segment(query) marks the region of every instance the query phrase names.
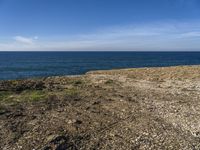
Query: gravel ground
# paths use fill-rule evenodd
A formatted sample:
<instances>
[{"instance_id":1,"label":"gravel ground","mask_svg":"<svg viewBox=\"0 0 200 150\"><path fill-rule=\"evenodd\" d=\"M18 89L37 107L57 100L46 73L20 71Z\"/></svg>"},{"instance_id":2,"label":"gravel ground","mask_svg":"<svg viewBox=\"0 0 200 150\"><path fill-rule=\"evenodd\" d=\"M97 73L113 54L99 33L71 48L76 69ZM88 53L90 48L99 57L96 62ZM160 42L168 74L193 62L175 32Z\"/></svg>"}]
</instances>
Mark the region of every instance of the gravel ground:
<instances>
[{"instance_id":1,"label":"gravel ground","mask_svg":"<svg viewBox=\"0 0 200 150\"><path fill-rule=\"evenodd\" d=\"M200 150L200 66L180 66L178 67L154 68L128 69L104 71L93 71L81 76L52 77L36 79L17 80L7 81L0 81L0 149L5 150L30 150L34 149L49 150L63 150L67 149L76 150L99 149L111 150L109 149L135 150L139 149L143 150L168 149L174 150L178 149L185 150Z\"/></svg>"}]
</instances>

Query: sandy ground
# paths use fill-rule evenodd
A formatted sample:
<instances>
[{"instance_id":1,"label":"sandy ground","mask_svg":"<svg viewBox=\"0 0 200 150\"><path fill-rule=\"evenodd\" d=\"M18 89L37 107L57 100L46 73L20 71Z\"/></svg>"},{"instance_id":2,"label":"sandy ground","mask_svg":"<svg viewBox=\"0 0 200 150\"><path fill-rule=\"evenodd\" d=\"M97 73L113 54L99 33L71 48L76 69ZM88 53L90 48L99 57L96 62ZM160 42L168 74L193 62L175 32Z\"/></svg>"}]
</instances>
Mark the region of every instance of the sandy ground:
<instances>
[{"instance_id":1,"label":"sandy ground","mask_svg":"<svg viewBox=\"0 0 200 150\"><path fill-rule=\"evenodd\" d=\"M50 150L81 149L114 149L118 150L139 149L143 150L168 149L174 150L178 149L185 150L196 150L200 149L200 66L182 66L178 67L156 68L127 69L117 70L88 72L86 75L70 77L54 77L14 81L0 81L0 149L6 150L21 149L25 150L34 149Z\"/></svg>"}]
</instances>

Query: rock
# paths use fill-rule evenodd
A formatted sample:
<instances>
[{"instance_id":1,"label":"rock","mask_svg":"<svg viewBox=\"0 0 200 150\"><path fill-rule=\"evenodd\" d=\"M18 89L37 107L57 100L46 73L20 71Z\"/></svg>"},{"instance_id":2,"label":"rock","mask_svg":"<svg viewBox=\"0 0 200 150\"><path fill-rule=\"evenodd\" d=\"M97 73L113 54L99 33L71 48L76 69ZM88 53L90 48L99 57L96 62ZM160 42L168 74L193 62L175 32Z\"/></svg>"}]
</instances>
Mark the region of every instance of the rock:
<instances>
[{"instance_id":1,"label":"rock","mask_svg":"<svg viewBox=\"0 0 200 150\"><path fill-rule=\"evenodd\" d=\"M68 136L60 135L62 136L58 136L54 138L54 139L49 142L49 144L44 147L43 150L55 150L53 149L58 150L69 150L67 149L71 150L75 150L77 149L75 145L71 142L70 143L70 139L69 136Z\"/></svg>"},{"instance_id":2,"label":"rock","mask_svg":"<svg viewBox=\"0 0 200 150\"><path fill-rule=\"evenodd\" d=\"M80 125L81 123L82 125L82 121L80 120L76 120L75 123L76 124Z\"/></svg>"}]
</instances>

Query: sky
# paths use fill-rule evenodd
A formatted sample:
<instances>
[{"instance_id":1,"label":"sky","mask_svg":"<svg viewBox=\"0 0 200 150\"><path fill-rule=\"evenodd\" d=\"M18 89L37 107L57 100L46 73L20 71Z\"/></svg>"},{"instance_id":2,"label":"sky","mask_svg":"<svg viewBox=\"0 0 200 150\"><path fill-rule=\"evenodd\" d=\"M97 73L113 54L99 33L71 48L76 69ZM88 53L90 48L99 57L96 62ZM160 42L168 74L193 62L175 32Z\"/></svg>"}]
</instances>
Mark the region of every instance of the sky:
<instances>
[{"instance_id":1,"label":"sky","mask_svg":"<svg viewBox=\"0 0 200 150\"><path fill-rule=\"evenodd\" d=\"M200 51L200 0L0 0L0 51Z\"/></svg>"}]
</instances>

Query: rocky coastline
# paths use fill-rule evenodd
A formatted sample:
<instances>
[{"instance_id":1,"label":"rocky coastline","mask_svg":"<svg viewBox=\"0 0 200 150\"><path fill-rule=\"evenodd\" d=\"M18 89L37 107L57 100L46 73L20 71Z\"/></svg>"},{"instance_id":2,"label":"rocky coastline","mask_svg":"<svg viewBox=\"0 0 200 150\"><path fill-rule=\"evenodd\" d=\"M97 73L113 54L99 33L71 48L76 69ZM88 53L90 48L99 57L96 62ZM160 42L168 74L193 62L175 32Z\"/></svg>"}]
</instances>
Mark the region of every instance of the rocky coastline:
<instances>
[{"instance_id":1,"label":"rocky coastline","mask_svg":"<svg viewBox=\"0 0 200 150\"><path fill-rule=\"evenodd\" d=\"M80 76L68 76L18 80L0 81L0 149L5 150L27 150L31 149L52 150L62 150L69 149L73 150L86 149L114 149L118 150L139 149L169 149L174 150L179 149L192 150L196 150L200 149L200 66L178 66L176 67L145 68L98 71L93 71Z\"/></svg>"}]
</instances>

